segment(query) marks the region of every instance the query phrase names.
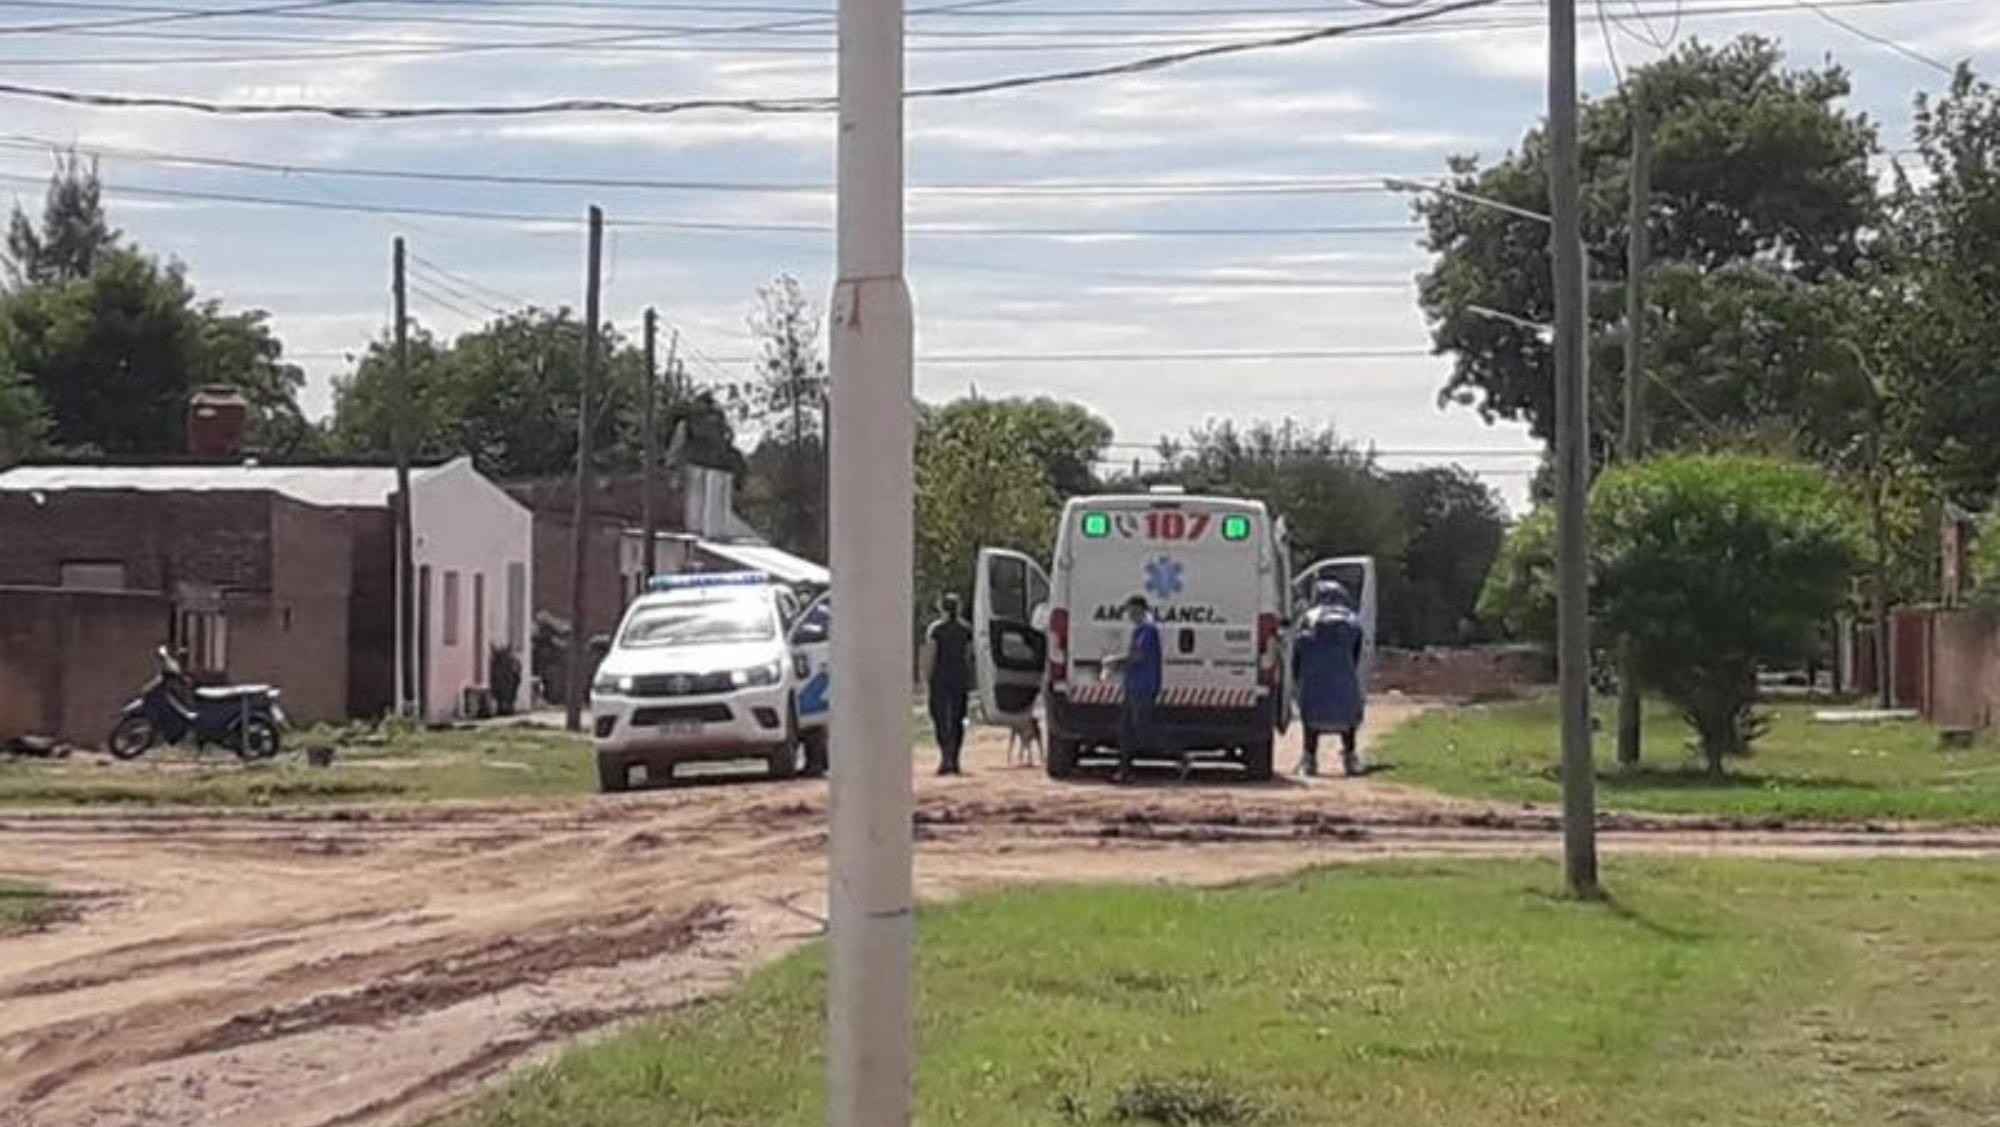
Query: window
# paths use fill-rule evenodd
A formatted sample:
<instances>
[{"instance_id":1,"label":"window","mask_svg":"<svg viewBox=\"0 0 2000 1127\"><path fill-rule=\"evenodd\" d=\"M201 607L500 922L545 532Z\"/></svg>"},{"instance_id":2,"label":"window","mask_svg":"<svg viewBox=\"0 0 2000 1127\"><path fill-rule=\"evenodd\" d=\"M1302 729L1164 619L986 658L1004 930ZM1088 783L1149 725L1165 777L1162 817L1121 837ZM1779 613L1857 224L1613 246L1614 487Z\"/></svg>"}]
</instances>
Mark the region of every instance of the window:
<instances>
[{"instance_id":1,"label":"window","mask_svg":"<svg viewBox=\"0 0 2000 1127\"><path fill-rule=\"evenodd\" d=\"M207 674L218 675L227 671L227 628L225 616L218 610L179 609L175 612L170 639L170 649L181 655L191 675Z\"/></svg>"},{"instance_id":2,"label":"window","mask_svg":"<svg viewBox=\"0 0 2000 1127\"><path fill-rule=\"evenodd\" d=\"M64 588L100 590L123 590L127 587L125 565L121 562L65 561L60 566L60 586Z\"/></svg>"},{"instance_id":3,"label":"window","mask_svg":"<svg viewBox=\"0 0 2000 1127\"><path fill-rule=\"evenodd\" d=\"M472 623L474 658L474 684L485 685L487 678L485 575L483 571L473 573Z\"/></svg>"},{"instance_id":4,"label":"window","mask_svg":"<svg viewBox=\"0 0 2000 1127\"><path fill-rule=\"evenodd\" d=\"M768 641L777 635L774 609L770 602L761 598L724 597L679 601L646 607L635 613L621 640L623 646L684 646Z\"/></svg>"},{"instance_id":5,"label":"window","mask_svg":"<svg viewBox=\"0 0 2000 1127\"><path fill-rule=\"evenodd\" d=\"M460 627L460 572L447 570L443 573L441 644L447 647L453 647L459 645Z\"/></svg>"},{"instance_id":6,"label":"window","mask_svg":"<svg viewBox=\"0 0 2000 1127\"><path fill-rule=\"evenodd\" d=\"M516 561L507 564L506 643L519 658L524 654L526 647L525 631L526 611L526 569L523 563Z\"/></svg>"},{"instance_id":7,"label":"window","mask_svg":"<svg viewBox=\"0 0 2000 1127\"><path fill-rule=\"evenodd\" d=\"M792 641L796 645L816 644L826 642L830 635L830 598L822 598L814 603L804 614L793 629Z\"/></svg>"}]
</instances>

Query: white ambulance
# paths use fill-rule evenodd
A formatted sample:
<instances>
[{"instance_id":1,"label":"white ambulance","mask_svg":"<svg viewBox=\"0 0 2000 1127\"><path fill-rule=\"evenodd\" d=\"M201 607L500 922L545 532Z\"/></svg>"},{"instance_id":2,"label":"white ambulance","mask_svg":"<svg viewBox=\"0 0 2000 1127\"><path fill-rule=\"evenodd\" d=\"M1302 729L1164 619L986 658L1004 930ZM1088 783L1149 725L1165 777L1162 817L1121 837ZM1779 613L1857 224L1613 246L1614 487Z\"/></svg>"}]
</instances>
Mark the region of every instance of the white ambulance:
<instances>
[{"instance_id":1,"label":"white ambulance","mask_svg":"<svg viewBox=\"0 0 2000 1127\"><path fill-rule=\"evenodd\" d=\"M1017 551L982 549L975 579L974 624L978 690L989 721L1024 720L1040 703L1045 713L1046 764L1050 777L1070 777L1084 757L1115 754L1122 689L1107 660L1126 652L1131 628L1121 609L1133 594L1147 598L1161 632L1165 676L1154 716L1161 753L1217 757L1240 763L1251 778L1268 779L1274 771L1274 738L1287 727L1293 707L1290 671L1290 628L1321 579L1339 579L1353 596L1368 637L1363 669L1372 662L1376 614L1375 565L1368 556L1322 560L1294 574L1284 526L1261 502L1157 488L1148 494L1083 497L1069 500L1062 516L1051 570Z\"/></svg>"}]
</instances>

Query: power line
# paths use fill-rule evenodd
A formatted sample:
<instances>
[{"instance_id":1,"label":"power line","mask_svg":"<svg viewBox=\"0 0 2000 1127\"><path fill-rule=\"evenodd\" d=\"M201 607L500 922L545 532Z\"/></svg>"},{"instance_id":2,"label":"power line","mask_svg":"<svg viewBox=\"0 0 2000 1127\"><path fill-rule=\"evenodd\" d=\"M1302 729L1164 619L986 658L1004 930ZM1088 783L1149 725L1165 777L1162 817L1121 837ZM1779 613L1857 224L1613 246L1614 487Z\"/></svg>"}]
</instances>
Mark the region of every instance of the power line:
<instances>
[{"instance_id":1,"label":"power line","mask_svg":"<svg viewBox=\"0 0 2000 1127\"><path fill-rule=\"evenodd\" d=\"M268 17L302 13L308 10L376 2L380 0L296 0L294 2L258 7L227 9L149 9L135 8L110 10L149 11L155 14L107 19L36 25L0 25L0 36L39 34L66 34L84 31L98 31L133 26L247 16Z\"/></svg>"},{"instance_id":2,"label":"power line","mask_svg":"<svg viewBox=\"0 0 2000 1127\"><path fill-rule=\"evenodd\" d=\"M1927 54L1885 35L1873 32L1836 15L1821 4L1808 0L1792 0L1796 5L1811 12L1820 18L1861 38L1949 76L1955 75L1956 68L1933 56Z\"/></svg>"},{"instance_id":3,"label":"power line","mask_svg":"<svg viewBox=\"0 0 2000 1127\"><path fill-rule=\"evenodd\" d=\"M918 355L917 362L921 365L997 364L1006 365L1091 363L1188 362L1200 361L1221 363L1255 361L1398 359L1433 356L1429 349L1389 347L1263 350L1188 350L1024 353L957 353ZM717 363L751 363L755 357L722 357Z\"/></svg>"},{"instance_id":4,"label":"power line","mask_svg":"<svg viewBox=\"0 0 2000 1127\"><path fill-rule=\"evenodd\" d=\"M448 117L511 117L590 112L617 112L666 115L713 109L770 114L831 112L837 99L826 97L755 99L696 98L642 101L590 98L570 98L514 105L357 106L299 102L237 103L164 96L103 93L0 83L0 95L95 107L176 109L222 116L286 116L310 114L356 121L403 120ZM1193 62L1257 51L1288 48L1365 32L1405 26L1495 4L1498 0L1453 0L1436 6L1402 12L1364 23L1351 23L1148 56L1112 65L1063 70L914 89L905 94L910 99L950 98L1152 72Z\"/></svg>"},{"instance_id":5,"label":"power line","mask_svg":"<svg viewBox=\"0 0 2000 1127\"><path fill-rule=\"evenodd\" d=\"M1359 236L1413 233L1422 229L1415 224L1384 224L1279 226L1248 228L1222 227L991 227L919 224L909 227L911 235L968 238L1101 239ZM114 194L320 211L445 218L459 220L571 226L581 222L575 215L478 210L407 204L368 204L122 184L112 189ZM618 228L670 230L694 234L825 234L834 230L829 224L729 222L639 217L624 217L606 222ZM41 178L0 172L0 181L35 186L45 183Z\"/></svg>"},{"instance_id":6,"label":"power line","mask_svg":"<svg viewBox=\"0 0 2000 1127\"><path fill-rule=\"evenodd\" d=\"M481 314L468 311L451 300L415 282L410 282L409 287L413 293L423 297L432 303L475 323L483 322L484 318Z\"/></svg>"},{"instance_id":7,"label":"power line","mask_svg":"<svg viewBox=\"0 0 2000 1127\"><path fill-rule=\"evenodd\" d=\"M105 159L294 176L312 176L514 186L535 186L832 196L832 182L709 180L490 173L278 162L54 140L22 134L0 134L0 147L66 152L72 150ZM1053 198L1112 196L1195 196L1373 194L1384 192L1384 179L1415 179L1409 174L1372 174L1307 177L1217 178L1202 180L1054 181L912 184L912 194L963 197L995 196Z\"/></svg>"}]
</instances>

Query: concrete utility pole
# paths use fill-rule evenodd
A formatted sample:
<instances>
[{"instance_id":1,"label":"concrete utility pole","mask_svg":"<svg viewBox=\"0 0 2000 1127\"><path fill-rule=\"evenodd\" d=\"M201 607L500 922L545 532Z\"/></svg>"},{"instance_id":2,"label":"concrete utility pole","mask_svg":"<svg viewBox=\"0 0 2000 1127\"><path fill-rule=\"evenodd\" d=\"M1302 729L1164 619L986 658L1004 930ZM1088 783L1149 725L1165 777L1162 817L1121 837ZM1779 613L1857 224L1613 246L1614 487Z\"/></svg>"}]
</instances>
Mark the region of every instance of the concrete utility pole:
<instances>
[{"instance_id":1,"label":"concrete utility pole","mask_svg":"<svg viewBox=\"0 0 2000 1127\"><path fill-rule=\"evenodd\" d=\"M592 490L592 399L601 357L600 306L603 215L595 204L589 208L583 367L578 406L578 433L571 564L571 621L567 659L566 728L571 731L581 730L581 719L592 672L584 667L588 650L586 611L589 497Z\"/></svg>"},{"instance_id":2,"label":"concrete utility pole","mask_svg":"<svg viewBox=\"0 0 2000 1127\"><path fill-rule=\"evenodd\" d=\"M1645 417L1646 365L1644 344L1647 312L1646 285L1650 253L1650 122L1634 95L1629 96L1632 137L1628 234L1625 365L1621 459L1629 464L1643 458L1646 442ZM1630 768L1640 763L1643 741L1643 702L1636 676L1636 655L1630 640L1620 640L1620 690L1617 727L1617 757L1621 767Z\"/></svg>"},{"instance_id":3,"label":"concrete utility pole","mask_svg":"<svg viewBox=\"0 0 2000 1127\"><path fill-rule=\"evenodd\" d=\"M413 400L408 360L408 325L404 239L397 236L393 242L394 339L396 372L393 416L390 421L398 500L395 513L396 563L396 713L405 716L415 705L420 711L416 639L418 628L414 582L412 508L410 473L409 431Z\"/></svg>"},{"instance_id":4,"label":"concrete utility pole","mask_svg":"<svg viewBox=\"0 0 2000 1127\"><path fill-rule=\"evenodd\" d=\"M1594 898L1600 894L1595 833L1594 766L1592 752L1586 505L1588 481L1588 390L1585 363L1585 267L1580 226L1575 0L1549 0L1549 100L1551 227L1555 306L1555 396L1557 408L1558 651L1566 881L1574 895Z\"/></svg>"},{"instance_id":5,"label":"concrete utility pole","mask_svg":"<svg viewBox=\"0 0 2000 1127\"><path fill-rule=\"evenodd\" d=\"M642 418L643 443L642 452L641 506L642 514L642 580L649 581L656 572L657 521L654 498L657 456L656 408L659 374L656 364L656 347L658 320L656 309L649 307L644 314L644 361L645 371Z\"/></svg>"},{"instance_id":6,"label":"concrete utility pole","mask_svg":"<svg viewBox=\"0 0 2000 1127\"><path fill-rule=\"evenodd\" d=\"M830 540L833 583L832 665L840 671L831 714L830 971L828 1010L828 1117L832 1127L906 1127L911 1121L913 892L912 887L912 766L908 719L912 643L914 528L912 313L904 276L903 91L903 0L838 0L838 279L831 303Z\"/></svg>"}]
</instances>

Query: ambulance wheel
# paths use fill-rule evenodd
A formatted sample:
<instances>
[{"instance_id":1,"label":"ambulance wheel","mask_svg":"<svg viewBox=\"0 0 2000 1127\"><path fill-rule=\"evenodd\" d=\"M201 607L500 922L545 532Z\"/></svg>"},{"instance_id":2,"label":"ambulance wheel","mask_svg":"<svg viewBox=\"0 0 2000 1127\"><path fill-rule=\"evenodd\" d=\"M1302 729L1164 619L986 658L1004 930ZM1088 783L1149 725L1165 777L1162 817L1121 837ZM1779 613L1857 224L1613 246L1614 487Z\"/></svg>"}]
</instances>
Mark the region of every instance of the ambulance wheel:
<instances>
[{"instance_id":1,"label":"ambulance wheel","mask_svg":"<svg viewBox=\"0 0 2000 1127\"><path fill-rule=\"evenodd\" d=\"M1052 779L1068 779L1076 776L1081 749L1080 744L1072 739L1051 735L1047 743L1045 768L1047 776Z\"/></svg>"},{"instance_id":2,"label":"ambulance wheel","mask_svg":"<svg viewBox=\"0 0 2000 1127\"><path fill-rule=\"evenodd\" d=\"M1273 738L1268 735L1242 748L1242 760L1246 776L1250 781L1263 782L1271 780L1274 776L1275 747Z\"/></svg>"}]
</instances>

